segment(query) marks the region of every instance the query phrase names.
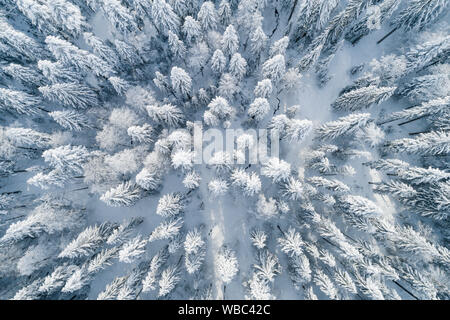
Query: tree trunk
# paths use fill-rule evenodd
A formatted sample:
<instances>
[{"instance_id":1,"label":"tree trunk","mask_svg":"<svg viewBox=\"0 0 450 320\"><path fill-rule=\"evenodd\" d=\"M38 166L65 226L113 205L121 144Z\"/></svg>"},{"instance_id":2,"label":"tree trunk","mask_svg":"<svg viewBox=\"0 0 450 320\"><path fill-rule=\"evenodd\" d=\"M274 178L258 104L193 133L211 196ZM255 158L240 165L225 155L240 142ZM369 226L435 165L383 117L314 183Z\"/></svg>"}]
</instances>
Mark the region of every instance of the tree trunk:
<instances>
[{"instance_id":1,"label":"tree trunk","mask_svg":"<svg viewBox=\"0 0 450 320\"><path fill-rule=\"evenodd\" d=\"M384 36L384 37L377 41L377 44L379 44L391 35L397 30L397 26L396 28L392 29L389 33Z\"/></svg>"}]
</instances>

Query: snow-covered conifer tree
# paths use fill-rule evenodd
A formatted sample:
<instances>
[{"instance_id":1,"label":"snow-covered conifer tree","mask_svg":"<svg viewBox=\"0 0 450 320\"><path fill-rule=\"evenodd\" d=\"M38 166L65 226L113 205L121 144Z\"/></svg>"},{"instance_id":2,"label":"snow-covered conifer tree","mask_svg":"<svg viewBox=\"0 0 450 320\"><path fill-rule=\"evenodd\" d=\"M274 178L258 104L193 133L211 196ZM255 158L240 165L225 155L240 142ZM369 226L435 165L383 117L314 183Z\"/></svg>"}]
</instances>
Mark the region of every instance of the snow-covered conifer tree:
<instances>
[{"instance_id":1,"label":"snow-covered conifer tree","mask_svg":"<svg viewBox=\"0 0 450 320\"><path fill-rule=\"evenodd\" d=\"M101 1L100 4L103 14L113 27L123 34L127 34L135 32L138 28L137 24L134 17L127 7L123 6L119 0L110 0L106 1Z\"/></svg>"},{"instance_id":2,"label":"snow-covered conifer tree","mask_svg":"<svg viewBox=\"0 0 450 320\"><path fill-rule=\"evenodd\" d=\"M211 58L211 68L215 73L220 74L225 70L226 65L227 61L226 58L223 53L220 49L217 49L213 54Z\"/></svg>"},{"instance_id":3,"label":"snow-covered conifer tree","mask_svg":"<svg viewBox=\"0 0 450 320\"><path fill-rule=\"evenodd\" d=\"M119 58L117 54L112 47L108 45L101 39L90 32L83 33L83 37L87 44L91 47L93 52L98 56L109 63L114 66L118 66Z\"/></svg>"},{"instance_id":4,"label":"snow-covered conifer tree","mask_svg":"<svg viewBox=\"0 0 450 320\"><path fill-rule=\"evenodd\" d=\"M184 221L180 218L176 218L178 219L172 219L163 221L160 225L157 226L151 234L149 238L149 242L151 242L157 240L171 239L178 235L182 226L183 222Z\"/></svg>"},{"instance_id":5,"label":"snow-covered conifer tree","mask_svg":"<svg viewBox=\"0 0 450 320\"><path fill-rule=\"evenodd\" d=\"M245 59L238 53L234 53L231 58L229 64L229 70L233 76L234 76L238 79L242 79L245 74L247 70L247 63Z\"/></svg>"},{"instance_id":6,"label":"snow-covered conifer tree","mask_svg":"<svg viewBox=\"0 0 450 320\"><path fill-rule=\"evenodd\" d=\"M194 18L190 16L186 16L182 28L183 33L185 34L186 40L189 44L193 39L198 39L201 37L202 33L201 27L198 21Z\"/></svg>"},{"instance_id":7,"label":"snow-covered conifer tree","mask_svg":"<svg viewBox=\"0 0 450 320\"><path fill-rule=\"evenodd\" d=\"M177 126L184 121L184 117L183 112L177 107L170 104L166 104L161 106L157 106L151 105L146 108L149 115L154 121L161 124L165 124L169 126Z\"/></svg>"},{"instance_id":8,"label":"snow-covered conifer tree","mask_svg":"<svg viewBox=\"0 0 450 320\"><path fill-rule=\"evenodd\" d=\"M186 52L186 48L183 42L178 37L178 36L171 31L168 31L168 41L170 49L172 53L175 57L183 58L185 56Z\"/></svg>"},{"instance_id":9,"label":"snow-covered conifer tree","mask_svg":"<svg viewBox=\"0 0 450 320\"><path fill-rule=\"evenodd\" d=\"M318 138L323 140L328 139L334 139L343 135L348 135L354 133L358 128L366 126L370 119L370 114L366 113L356 114L357 113L339 118L338 120L329 122L316 129L316 135Z\"/></svg>"},{"instance_id":10,"label":"snow-covered conifer tree","mask_svg":"<svg viewBox=\"0 0 450 320\"><path fill-rule=\"evenodd\" d=\"M171 76L170 76L173 89L184 96L188 96L191 92L192 86L192 80L188 73L181 68L177 67L173 67L171 71Z\"/></svg>"},{"instance_id":11,"label":"snow-covered conifer tree","mask_svg":"<svg viewBox=\"0 0 450 320\"><path fill-rule=\"evenodd\" d=\"M105 61L93 54L89 53L89 52L78 48L69 42L57 37L52 36L48 36L45 40L46 45L55 58L59 60L62 63L74 67L78 71L82 71L87 72L91 71L95 74L107 77L115 73L114 72L113 68Z\"/></svg>"},{"instance_id":12,"label":"snow-covered conifer tree","mask_svg":"<svg viewBox=\"0 0 450 320\"><path fill-rule=\"evenodd\" d=\"M358 89L345 93L337 98L335 102L332 105L333 108L337 110L354 111L359 110L363 108L367 108L373 104L379 104L383 102L389 98L394 92L396 88L394 87L384 87L378 88L375 86L370 86Z\"/></svg>"},{"instance_id":13,"label":"snow-covered conifer tree","mask_svg":"<svg viewBox=\"0 0 450 320\"><path fill-rule=\"evenodd\" d=\"M52 62L48 60L39 60L37 66L41 72L51 83L66 82L73 83L80 82L81 78L79 74L75 72L69 67L65 66L59 62Z\"/></svg>"},{"instance_id":14,"label":"snow-covered conifer tree","mask_svg":"<svg viewBox=\"0 0 450 320\"><path fill-rule=\"evenodd\" d=\"M288 179L289 176L291 171L291 165L287 162L278 158L271 158L265 163L264 163L262 168L261 169L261 174L267 177L272 179L273 182L279 182Z\"/></svg>"},{"instance_id":15,"label":"snow-covered conifer tree","mask_svg":"<svg viewBox=\"0 0 450 320\"><path fill-rule=\"evenodd\" d=\"M263 77L271 79L274 83L277 83L283 76L285 72L285 59L283 55L278 54L266 61L262 66L262 73Z\"/></svg>"},{"instance_id":16,"label":"snow-covered conifer tree","mask_svg":"<svg viewBox=\"0 0 450 320\"><path fill-rule=\"evenodd\" d=\"M268 39L261 26L258 26L250 35L250 50L253 55L255 55L255 59L259 58L259 57L261 53L264 49L266 45L267 39Z\"/></svg>"},{"instance_id":17,"label":"snow-covered conifer tree","mask_svg":"<svg viewBox=\"0 0 450 320\"><path fill-rule=\"evenodd\" d=\"M258 97L265 98L269 98L271 94L273 89L271 80L269 79L263 79L257 83L257 85L254 90L254 95Z\"/></svg>"},{"instance_id":18,"label":"snow-covered conifer tree","mask_svg":"<svg viewBox=\"0 0 450 320\"><path fill-rule=\"evenodd\" d=\"M290 141L290 142L297 141L302 141L310 132L313 126L312 121L308 120L306 120L292 119L292 120L288 122L285 130L285 134L284 138Z\"/></svg>"},{"instance_id":19,"label":"snow-covered conifer tree","mask_svg":"<svg viewBox=\"0 0 450 320\"><path fill-rule=\"evenodd\" d=\"M250 106L248 110L248 115L258 121L262 120L267 114L270 110L270 106L269 103L266 98L256 98Z\"/></svg>"},{"instance_id":20,"label":"snow-covered conifer tree","mask_svg":"<svg viewBox=\"0 0 450 320\"><path fill-rule=\"evenodd\" d=\"M52 85L40 87L39 90L44 97L49 100L56 102L60 102L65 105L77 109L85 109L91 106L96 105L98 101L97 96L89 87L75 83L57 83Z\"/></svg>"},{"instance_id":21,"label":"snow-covered conifer tree","mask_svg":"<svg viewBox=\"0 0 450 320\"><path fill-rule=\"evenodd\" d=\"M159 282L159 289L158 296L160 297L165 296L170 293L181 279L179 275L178 267L174 266L169 266L168 268L162 271L161 276Z\"/></svg>"},{"instance_id":22,"label":"snow-covered conifer tree","mask_svg":"<svg viewBox=\"0 0 450 320\"><path fill-rule=\"evenodd\" d=\"M239 267L235 252L227 247L222 247L216 255L215 257L214 264L217 275L222 282L227 283L231 282L239 270Z\"/></svg>"},{"instance_id":23,"label":"snow-covered conifer tree","mask_svg":"<svg viewBox=\"0 0 450 320\"><path fill-rule=\"evenodd\" d=\"M181 198L179 194L166 194L159 199L158 205L156 211L157 214L162 216L165 217L171 217L177 215L182 211L183 207L181 203Z\"/></svg>"},{"instance_id":24,"label":"snow-covered conifer tree","mask_svg":"<svg viewBox=\"0 0 450 320\"><path fill-rule=\"evenodd\" d=\"M55 111L48 114L61 126L69 130L80 131L86 128L90 127L88 118L82 114L71 110L66 110L62 111Z\"/></svg>"},{"instance_id":25,"label":"snow-covered conifer tree","mask_svg":"<svg viewBox=\"0 0 450 320\"><path fill-rule=\"evenodd\" d=\"M225 0L221 0L221 1L218 8L217 13L219 19L223 26L228 25L231 19L232 12L229 1Z\"/></svg>"},{"instance_id":26,"label":"snow-covered conifer tree","mask_svg":"<svg viewBox=\"0 0 450 320\"><path fill-rule=\"evenodd\" d=\"M19 58L23 57L32 61L40 59L45 53L44 49L40 43L31 37L20 31L15 29L12 25L10 25L3 15L0 18L0 52L4 55Z\"/></svg>"},{"instance_id":27,"label":"snow-covered conifer tree","mask_svg":"<svg viewBox=\"0 0 450 320\"><path fill-rule=\"evenodd\" d=\"M403 152L412 154L429 155L444 155L450 153L450 135L445 132L436 132L432 131L434 132L420 134L417 138L413 139L407 138L399 139L391 141L387 144L387 148L395 152Z\"/></svg>"},{"instance_id":28,"label":"snow-covered conifer tree","mask_svg":"<svg viewBox=\"0 0 450 320\"><path fill-rule=\"evenodd\" d=\"M431 23L435 21L441 14L445 10L449 3L449 1L445 0L434 1L426 0L412 0L407 7L402 10L393 22L393 26L396 28L402 27L406 30L421 30Z\"/></svg>"},{"instance_id":29,"label":"snow-covered conifer tree","mask_svg":"<svg viewBox=\"0 0 450 320\"><path fill-rule=\"evenodd\" d=\"M136 260L137 259L145 253L145 247L147 243L147 239L141 239L143 238L139 235L133 239L130 240L124 244L119 252L119 261L125 262L126 263L130 263Z\"/></svg>"},{"instance_id":30,"label":"snow-covered conifer tree","mask_svg":"<svg viewBox=\"0 0 450 320\"><path fill-rule=\"evenodd\" d=\"M100 244L107 240L104 238L107 237L111 230L111 225L105 224L99 225L101 226L88 227L78 235L76 239L69 243L59 255L59 257L75 258L76 257L87 256L91 254L98 248Z\"/></svg>"},{"instance_id":31,"label":"snow-covered conifer tree","mask_svg":"<svg viewBox=\"0 0 450 320\"><path fill-rule=\"evenodd\" d=\"M0 88L0 109L13 111L21 114L25 114L29 115L37 112L36 108L41 102L41 98L38 96L34 96L29 94L25 92L13 90L5 88Z\"/></svg>"},{"instance_id":32,"label":"snow-covered conifer tree","mask_svg":"<svg viewBox=\"0 0 450 320\"><path fill-rule=\"evenodd\" d=\"M237 33L234 27L230 24L226 29L222 37L221 44L222 51L229 56L232 56L238 50L239 46L239 38Z\"/></svg>"},{"instance_id":33,"label":"snow-covered conifer tree","mask_svg":"<svg viewBox=\"0 0 450 320\"><path fill-rule=\"evenodd\" d=\"M100 199L109 205L114 207L119 206L129 206L133 204L140 198L141 194L141 190L137 187L132 183L132 182L128 181L120 184L116 187L112 188L101 196Z\"/></svg>"},{"instance_id":34,"label":"snow-covered conifer tree","mask_svg":"<svg viewBox=\"0 0 450 320\"><path fill-rule=\"evenodd\" d=\"M217 25L218 19L214 4L210 1L205 1L201 6L199 11L198 12L197 18L204 30L213 29L215 29Z\"/></svg>"}]
</instances>

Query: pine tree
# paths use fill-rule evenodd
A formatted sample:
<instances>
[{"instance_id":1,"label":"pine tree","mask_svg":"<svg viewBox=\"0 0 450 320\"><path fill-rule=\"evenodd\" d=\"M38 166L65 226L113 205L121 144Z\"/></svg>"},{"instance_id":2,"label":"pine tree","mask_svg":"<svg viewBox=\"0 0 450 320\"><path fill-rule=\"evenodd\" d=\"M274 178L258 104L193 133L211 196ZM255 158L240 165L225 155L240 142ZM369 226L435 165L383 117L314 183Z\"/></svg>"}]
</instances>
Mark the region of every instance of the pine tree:
<instances>
[{"instance_id":1,"label":"pine tree","mask_svg":"<svg viewBox=\"0 0 450 320\"><path fill-rule=\"evenodd\" d=\"M226 180L220 179L213 179L209 181L208 185L208 189L213 197L218 197L224 195L228 190L228 184Z\"/></svg>"},{"instance_id":2,"label":"pine tree","mask_svg":"<svg viewBox=\"0 0 450 320\"><path fill-rule=\"evenodd\" d=\"M310 132L313 126L312 121L308 120L306 120L292 119L292 120L288 122L286 127L285 132L284 138L291 142L296 141L298 142L304 140L305 138Z\"/></svg>"},{"instance_id":3,"label":"pine tree","mask_svg":"<svg viewBox=\"0 0 450 320\"><path fill-rule=\"evenodd\" d=\"M354 111L369 107L373 104L380 104L385 101L391 96L393 95L396 89L395 87L384 87L378 88L375 86L370 86L358 89L345 93L337 98L336 100L331 106L336 110Z\"/></svg>"},{"instance_id":4,"label":"pine tree","mask_svg":"<svg viewBox=\"0 0 450 320\"><path fill-rule=\"evenodd\" d=\"M43 81L42 77L35 69L17 64L11 62L10 64L2 68L3 73L14 79L19 81L26 85L28 85L31 87L36 87L40 85Z\"/></svg>"},{"instance_id":5,"label":"pine tree","mask_svg":"<svg viewBox=\"0 0 450 320\"><path fill-rule=\"evenodd\" d=\"M222 247L216 255L214 261L215 270L217 275L222 282L227 283L231 282L239 270L238 263L235 252L230 249L226 247Z\"/></svg>"},{"instance_id":6,"label":"pine tree","mask_svg":"<svg viewBox=\"0 0 450 320\"><path fill-rule=\"evenodd\" d=\"M342 182L338 180L334 179L328 179L318 176L314 176L316 177L311 177L307 179L307 181L316 187L322 187L335 192L341 193L345 193L350 191L350 188Z\"/></svg>"},{"instance_id":7,"label":"pine tree","mask_svg":"<svg viewBox=\"0 0 450 320\"><path fill-rule=\"evenodd\" d=\"M441 97L445 97L448 93L448 89L447 89L450 85L450 80L446 74L437 73L439 74L433 74L422 76L416 77L411 81L403 85L399 90L400 95L407 96L410 101L415 102L424 102L437 99Z\"/></svg>"},{"instance_id":8,"label":"pine tree","mask_svg":"<svg viewBox=\"0 0 450 320\"><path fill-rule=\"evenodd\" d=\"M133 16L127 7L123 6L119 0L110 0L106 1L101 1L100 5L103 13L106 18L110 23L113 27L121 33L126 35L134 32L138 30L138 26ZM155 4L152 8L156 6Z\"/></svg>"},{"instance_id":9,"label":"pine tree","mask_svg":"<svg viewBox=\"0 0 450 320\"><path fill-rule=\"evenodd\" d=\"M159 200L158 205L156 211L157 214L166 218L168 217L172 217L176 215L180 214L183 209L183 206L181 202L181 196L178 194L167 194L162 196Z\"/></svg>"},{"instance_id":10,"label":"pine tree","mask_svg":"<svg viewBox=\"0 0 450 320\"><path fill-rule=\"evenodd\" d=\"M227 100L223 97L217 96L208 104L208 110L204 112L203 119L207 125L214 126L218 125L220 120L225 121L229 120L235 112L233 108L229 105Z\"/></svg>"},{"instance_id":11,"label":"pine tree","mask_svg":"<svg viewBox=\"0 0 450 320\"><path fill-rule=\"evenodd\" d=\"M52 273L46 276L43 281L39 288L39 292L42 292L49 295L58 291L61 290L68 278L74 273L77 268L75 265L62 265L64 266L59 266L54 269Z\"/></svg>"},{"instance_id":12,"label":"pine tree","mask_svg":"<svg viewBox=\"0 0 450 320\"><path fill-rule=\"evenodd\" d=\"M168 220L163 221L160 225L157 226L151 234L148 241L151 242L157 240L172 239L178 235L182 226L183 222L184 221L180 218L174 219L173 218Z\"/></svg>"},{"instance_id":13,"label":"pine tree","mask_svg":"<svg viewBox=\"0 0 450 320\"><path fill-rule=\"evenodd\" d=\"M342 117L335 121L328 122L323 125L315 130L317 138L322 140L331 139L335 139L343 135L347 135L352 134L357 130L362 127L366 126L370 119L370 113L362 113L360 114L350 114L352 115Z\"/></svg>"},{"instance_id":14,"label":"pine tree","mask_svg":"<svg viewBox=\"0 0 450 320\"><path fill-rule=\"evenodd\" d=\"M101 196L100 200L104 201L107 205L115 207L122 206L131 206L140 198L141 194L141 190L129 181L121 183L117 186L112 188Z\"/></svg>"},{"instance_id":15,"label":"pine tree","mask_svg":"<svg viewBox=\"0 0 450 320\"><path fill-rule=\"evenodd\" d=\"M266 61L262 66L262 75L264 78L268 78L272 80L272 82L276 83L284 76L285 70L285 59L283 55L278 54Z\"/></svg>"},{"instance_id":16,"label":"pine tree","mask_svg":"<svg viewBox=\"0 0 450 320\"><path fill-rule=\"evenodd\" d=\"M228 25L230 22L232 13L230 5L228 1L226 0L221 0L217 12L218 17L222 25Z\"/></svg>"},{"instance_id":17,"label":"pine tree","mask_svg":"<svg viewBox=\"0 0 450 320\"><path fill-rule=\"evenodd\" d=\"M57 37L49 36L44 40L48 48L53 55L57 59L63 64L74 67L78 71L82 71L87 72L92 71L95 75L107 77L115 73L110 65L99 57L84 50L80 49L68 42Z\"/></svg>"},{"instance_id":18,"label":"pine tree","mask_svg":"<svg viewBox=\"0 0 450 320\"><path fill-rule=\"evenodd\" d=\"M63 188L69 180L68 174L64 172L59 169L55 169L46 174L39 172L35 175L27 180L27 184L29 184L40 188L44 190L54 187Z\"/></svg>"},{"instance_id":19,"label":"pine tree","mask_svg":"<svg viewBox=\"0 0 450 320\"><path fill-rule=\"evenodd\" d=\"M221 77L219 82L218 93L222 96L228 99L232 100L236 94L240 93L240 88L238 85L238 81L236 77L229 73L224 73Z\"/></svg>"},{"instance_id":20,"label":"pine tree","mask_svg":"<svg viewBox=\"0 0 450 320\"><path fill-rule=\"evenodd\" d=\"M24 58L33 61L35 61L46 55L44 48L35 40L24 33L17 30L9 24L3 15L0 15L0 51L5 57L20 58Z\"/></svg>"},{"instance_id":21,"label":"pine tree","mask_svg":"<svg viewBox=\"0 0 450 320\"><path fill-rule=\"evenodd\" d=\"M407 163L400 160L394 159L380 159L371 163L367 164L372 168L383 171L389 174L394 174L400 179L408 181L408 183L414 184L435 183L440 181L450 179L450 174L444 171L432 167L426 168L411 166Z\"/></svg>"},{"instance_id":22,"label":"pine tree","mask_svg":"<svg viewBox=\"0 0 450 320\"><path fill-rule=\"evenodd\" d=\"M330 299L338 299L338 291L331 280L322 270L318 269L315 273L314 279L314 283L318 286L320 290L326 294Z\"/></svg>"},{"instance_id":23,"label":"pine tree","mask_svg":"<svg viewBox=\"0 0 450 320\"><path fill-rule=\"evenodd\" d=\"M99 226L88 227L79 234L76 239L69 243L59 255L60 258L73 258L86 256L90 256L106 239L106 238L111 231L111 225L107 224L103 224Z\"/></svg>"},{"instance_id":24,"label":"pine tree","mask_svg":"<svg viewBox=\"0 0 450 320\"><path fill-rule=\"evenodd\" d=\"M235 169L231 174L230 178L233 185L237 186L243 189L244 193L248 196L252 196L260 192L261 188L261 182L259 176L254 172L250 174L246 172L242 169Z\"/></svg>"},{"instance_id":25,"label":"pine tree","mask_svg":"<svg viewBox=\"0 0 450 320\"><path fill-rule=\"evenodd\" d=\"M44 97L49 100L56 102L60 102L67 106L77 109L85 109L91 106L96 105L98 101L97 96L89 87L75 83L57 83L52 85L48 86L39 87L39 90Z\"/></svg>"},{"instance_id":26,"label":"pine tree","mask_svg":"<svg viewBox=\"0 0 450 320\"><path fill-rule=\"evenodd\" d=\"M187 173L183 180L183 184L186 188L190 189L194 189L198 188L200 184L201 178L195 171L190 171L192 172Z\"/></svg>"},{"instance_id":27,"label":"pine tree","mask_svg":"<svg viewBox=\"0 0 450 320\"><path fill-rule=\"evenodd\" d=\"M288 269L290 274L291 279L293 282L296 289L299 289L302 285L306 284L311 281L312 277L312 273L309 260L304 254L299 254L301 255L296 255L292 257L289 261Z\"/></svg>"},{"instance_id":28,"label":"pine tree","mask_svg":"<svg viewBox=\"0 0 450 320\"><path fill-rule=\"evenodd\" d=\"M272 88L272 83L270 79L263 79L257 83L257 85L254 90L254 95L257 97L265 98L269 98L272 93L273 87Z\"/></svg>"},{"instance_id":29,"label":"pine tree","mask_svg":"<svg viewBox=\"0 0 450 320\"><path fill-rule=\"evenodd\" d=\"M123 243L129 239L134 229L141 224L144 220L144 218L140 217L134 217L130 219L126 221L125 221L111 232L111 233L108 237L106 243L109 244L119 244Z\"/></svg>"},{"instance_id":30,"label":"pine tree","mask_svg":"<svg viewBox=\"0 0 450 320\"><path fill-rule=\"evenodd\" d=\"M40 97L31 95L27 93L20 91L13 90L5 88L0 88L0 109L9 110L22 114L31 115L37 112L37 105L41 103Z\"/></svg>"},{"instance_id":31,"label":"pine tree","mask_svg":"<svg viewBox=\"0 0 450 320\"><path fill-rule=\"evenodd\" d=\"M157 278L159 271L163 264L167 261L168 255L167 248L162 248L164 249L159 250L153 257L150 262L150 266L149 270L147 274L142 282L143 288L143 292L148 292L152 290L156 289L156 284Z\"/></svg>"},{"instance_id":32,"label":"pine tree","mask_svg":"<svg viewBox=\"0 0 450 320\"><path fill-rule=\"evenodd\" d=\"M416 30L420 31L430 24L437 20L437 19L446 8L449 2L450 1L444 0L435 1L427 0L412 0L408 5L408 6L401 11L392 24L396 28L403 28L407 31L412 30Z\"/></svg>"},{"instance_id":33,"label":"pine tree","mask_svg":"<svg viewBox=\"0 0 450 320\"><path fill-rule=\"evenodd\" d=\"M40 32L44 33L57 33L58 31L57 26L53 25L56 23L52 17L52 14L49 6L45 3L35 1L25 0L18 0L16 5L20 12L26 17L27 17L31 24L37 28Z\"/></svg>"},{"instance_id":34,"label":"pine tree","mask_svg":"<svg viewBox=\"0 0 450 320\"><path fill-rule=\"evenodd\" d=\"M447 155L450 151L450 134L446 132L442 132L438 131L437 132L431 131L433 132L420 134L417 138L414 139L406 138L394 140L387 143L387 148L393 152L403 152L411 154L428 155Z\"/></svg>"},{"instance_id":35,"label":"pine tree","mask_svg":"<svg viewBox=\"0 0 450 320\"><path fill-rule=\"evenodd\" d=\"M419 45L407 52L406 57L408 61L408 72L416 72L420 71L425 68L440 61L445 61L448 51L450 47L450 36L435 35L432 40L428 41L423 44Z\"/></svg>"},{"instance_id":36,"label":"pine tree","mask_svg":"<svg viewBox=\"0 0 450 320\"><path fill-rule=\"evenodd\" d=\"M236 53L239 47L239 38L237 33L234 27L230 24L226 29L222 37L221 44L221 48L224 53L229 56L231 56L235 53Z\"/></svg>"},{"instance_id":37,"label":"pine tree","mask_svg":"<svg viewBox=\"0 0 450 320\"><path fill-rule=\"evenodd\" d=\"M88 160L89 154L88 150L83 146L76 146L67 145L47 150L42 153L44 160L57 169L75 174L81 174L83 171L82 165Z\"/></svg>"},{"instance_id":38,"label":"pine tree","mask_svg":"<svg viewBox=\"0 0 450 320\"><path fill-rule=\"evenodd\" d=\"M264 32L261 26L258 26L258 27L254 29L250 35L250 51L256 60L258 60L263 50L265 49L268 37L267 36Z\"/></svg>"},{"instance_id":39,"label":"pine tree","mask_svg":"<svg viewBox=\"0 0 450 320\"><path fill-rule=\"evenodd\" d=\"M197 19L200 23L203 29L206 31L210 29L215 29L217 25L217 21L218 19L216 11L213 3L209 1L205 1L201 6L199 11L198 12Z\"/></svg>"},{"instance_id":40,"label":"pine tree","mask_svg":"<svg viewBox=\"0 0 450 320\"><path fill-rule=\"evenodd\" d=\"M48 134L39 132L28 128L17 128L11 127L13 128L8 128L4 131L4 135L14 146L23 148L32 147L42 148L50 146L50 137Z\"/></svg>"},{"instance_id":41,"label":"pine tree","mask_svg":"<svg viewBox=\"0 0 450 320\"><path fill-rule=\"evenodd\" d=\"M139 234L138 236L130 240L124 244L119 252L119 261L127 263L131 263L140 258L145 252L145 247L147 243L147 240L142 238Z\"/></svg>"},{"instance_id":42,"label":"pine tree","mask_svg":"<svg viewBox=\"0 0 450 320\"><path fill-rule=\"evenodd\" d=\"M66 0L56 0L54 1L46 1L46 5L48 6L52 21L48 23L50 23L75 37L79 35L86 27L86 23L85 18L82 14L80 8L74 4Z\"/></svg>"},{"instance_id":43,"label":"pine tree","mask_svg":"<svg viewBox=\"0 0 450 320\"><path fill-rule=\"evenodd\" d=\"M334 0L330 1L316 0L306 2L298 13L297 19L294 20L294 37L295 43L305 37L312 38L325 27L325 25L328 21L331 15L331 14L338 4L338 1Z\"/></svg>"},{"instance_id":44,"label":"pine tree","mask_svg":"<svg viewBox=\"0 0 450 320\"><path fill-rule=\"evenodd\" d=\"M254 230L253 232L252 230L251 236L252 244L258 249L263 249L266 245L267 238L267 234L264 231L260 230Z\"/></svg>"},{"instance_id":45,"label":"pine tree","mask_svg":"<svg viewBox=\"0 0 450 320\"><path fill-rule=\"evenodd\" d=\"M137 48L133 45L124 41L118 40L120 39L115 39L114 41L114 45L115 49L124 65L129 66L129 68L133 68L137 65L142 65L143 61L141 57Z\"/></svg>"},{"instance_id":46,"label":"pine tree","mask_svg":"<svg viewBox=\"0 0 450 320\"><path fill-rule=\"evenodd\" d=\"M272 300L276 298L271 292L271 290L268 280L259 277L255 272L252 277L246 282L244 284L247 288L249 295L248 297L246 294L245 298L251 300Z\"/></svg>"},{"instance_id":47,"label":"pine tree","mask_svg":"<svg viewBox=\"0 0 450 320\"><path fill-rule=\"evenodd\" d=\"M158 297L162 297L167 295L172 291L173 291L175 287L181 279L179 275L179 272L177 266L169 266L168 268L162 271L160 280L159 281L159 288Z\"/></svg>"},{"instance_id":48,"label":"pine tree","mask_svg":"<svg viewBox=\"0 0 450 320\"><path fill-rule=\"evenodd\" d=\"M344 196L338 197L338 207L345 211L346 213L358 216L373 216L380 215L382 212L380 208L376 204L370 200L361 196L346 195Z\"/></svg>"},{"instance_id":49,"label":"pine tree","mask_svg":"<svg viewBox=\"0 0 450 320\"><path fill-rule=\"evenodd\" d=\"M401 119L408 122L420 119L425 117L432 116L446 116L447 112L450 102L450 95L444 98L440 98L425 102L420 105L390 114L387 118L383 123L389 122Z\"/></svg>"},{"instance_id":50,"label":"pine tree","mask_svg":"<svg viewBox=\"0 0 450 320\"><path fill-rule=\"evenodd\" d=\"M352 44L356 44L360 39L367 35L374 30L379 29L384 22L392 16L399 6L402 0L385 0L380 3L374 6L372 12L368 12L359 19L348 31L345 35L346 40L350 41Z\"/></svg>"},{"instance_id":51,"label":"pine tree","mask_svg":"<svg viewBox=\"0 0 450 320\"><path fill-rule=\"evenodd\" d=\"M258 251L257 259L259 264L254 265L255 270L255 274L260 278L268 281L273 284L276 276L282 272L282 268L276 255L272 254L269 250Z\"/></svg>"},{"instance_id":52,"label":"pine tree","mask_svg":"<svg viewBox=\"0 0 450 320\"><path fill-rule=\"evenodd\" d=\"M245 59L238 53L234 53L231 58L230 61L229 66L229 70L233 76L234 76L238 79L242 79L246 73L247 69L247 63Z\"/></svg>"},{"instance_id":53,"label":"pine tree","mask_svg":"<svg viewBox=\"0 0 450 320\"><path fill-rule=\"evenodd\" d=\"M130 137L132 137L133 141L135 141L141 143L149 143L153 142L154 129L148 124L146 123L141 126L132 126L127 129L127 132Z\"/></svg>"},{"instance_id":54,"label":"pine tree","mask_svg":"<svg viewBox=\"0 0 450 320\"><path fill-rule=\"evenodd\" d=\"M204 248L206 243L202 240L201 235L198 229L193 230L188 232L185 239L184 244L185 254L186 252L185 259L185 263L186 269L190 275L198 271L202 265L205 257L205 252Z\"/></svg>"},{"instance_id":55,"label":"pine tree","mask_svg":"<svg viewBox=\"0 0 450 320\"><path fill-rule=\"evenodd\" d=\"M170 75L172 87L176 92L181 94L184 96L189 96L191 92L192 88L192 80L188 73L181 68L177 67L173 67L171 71L171 77Z\"/></svg>"},{"instance_id":56,"label":"pine tree","mask_svg":"<svg viewBox=\"0 0 450 320\"><path fill-rule=\"evenodd\" d=\"M293 228L291 226L285 234L284 232L282 237L277 239L282 251L291 257L294 257L298 255L301 255L303 251L302 249L303 243L304 243L300 234Z\"/></svg>"},{"instance_id":57,"label":"pine tree","mask_svg":"<svg viewBox=\"0 0 450 320\"><path fill-rule=\"evenodd\" d=\"M186 48L184 45L183 41L179 40L178 36L171 31L168 31L168 41L170 49L172 53L175 57L182 58L185 56L186 52Z\"/></svg>"},{"instance_id":58,"label":"pine tree","mask_svg":"<svg viewBox=\"0 0 450 320\"><path fill-rule=\"evenodd\" d=\"M291 165L287 162L278 158L272 157L265 163L263 163L263 167L261 169L261 174L267 177L272 179L273 182L278 182L286 180L289 176L291 171Z\"/></svg>"},{"instance_id":59,"label":"pine tree","mask_svg":"<svg viewBox=\"0 0 450 320\"><path fill-rule=\"evenodd\" d=\"M192 17L190 16L186 16L184 22L182 29L183 33L185 34L186 40L189 44L192 40L201 38L202 32L201 27L198 21Z\"/></svg>"},{"instance_id":60,"label":"pine tree","mask_svg":"<svg viewBox=\"0 0 450 320\"><path fill-rule=\"evenodd\" d=\"M220 74L225 70L226 65L227 61L226 58L223 53L220 49L217 49L213 54L211 58L211 68L215 73Z\"/></svg>"},{"instance_id":61,"label":"pine tree","mask_svg":"<svg viewBox=\"0 0 450 320\"><path fill-rule=\"evenodd\" d=\"M273 43L271 47L270 48L269 53L272 57L276 55L282 55L284 56L289 43L289 37L286 36L282 38Z\"/></svg>"},{"instance_id":62,"label":"pine tree","mask_svg":"<svg viewBox=\"0 0 450 320\"><path fill-rule=\"evenodd\" d=\"M161 124L165 124L169 126L175 127L182 123L184 120L183 112L178 108L170 104L166 104L161 106L157 106L151 105L146 108L149 115L154 121ZM184 80L188 80L185 77ZM186 82L182 82L183 84Z\"/></svg>"},{"instance_id":63,"label":"pine tree","mask_svg":"<svg viewBox=\"0 0 450 320\"><path fill-rule=\"evenodd\" d=\"M81 80L80 75L63 65L59 62L53 62L46 60L39 60L37 64L38 68L41 72L47 79L51 83L67 82L72 83L80 82Z\"/></svg>"},{"instance_id":64,"label":"pine tree","mask_svg":"<svg viewBox=\"0 0 450 320\"><path fill-rule=\"evenodd\" d=\"M250 106L248 110L248 115L257 121L261 121L267 114L270 110L270 105L266 98L256 98Z\"/></svg>"}]
</instances>

